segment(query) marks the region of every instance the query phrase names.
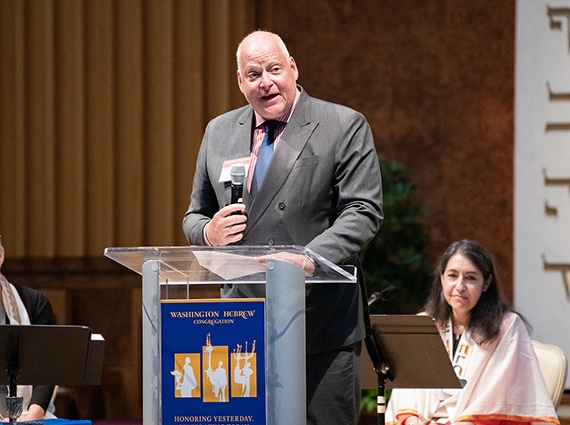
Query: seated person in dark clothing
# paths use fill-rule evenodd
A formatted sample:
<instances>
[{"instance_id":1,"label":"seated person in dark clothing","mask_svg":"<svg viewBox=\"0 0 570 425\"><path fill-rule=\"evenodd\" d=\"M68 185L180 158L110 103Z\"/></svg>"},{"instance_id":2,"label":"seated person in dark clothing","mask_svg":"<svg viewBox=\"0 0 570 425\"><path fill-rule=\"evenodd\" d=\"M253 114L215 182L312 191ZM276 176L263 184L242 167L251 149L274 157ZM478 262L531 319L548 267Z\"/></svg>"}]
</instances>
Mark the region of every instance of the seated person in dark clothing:
<instances>
[{"instance_id":1,"label":"seated person in dark clothing","mask_svg":"<svg viewBox=\"0 0 570 425\"><path fill-rule=\"evenodd\" d=\"M39 291L27 287L11 284L1 273L1 267L4 261L5 251L0 237L0 325L28 325L32 324L45 325L54 325L55 321L51 305L47 297ZM52 413L47 411L54 391L54 385L43 385L33 386L19 385L17 389L17 395L24 398L23 412L19 419L29 421L55 417ZM6 418L5 401L8 390L3 384L0 388L0 414Z\"/></svg>"}]
</instances>

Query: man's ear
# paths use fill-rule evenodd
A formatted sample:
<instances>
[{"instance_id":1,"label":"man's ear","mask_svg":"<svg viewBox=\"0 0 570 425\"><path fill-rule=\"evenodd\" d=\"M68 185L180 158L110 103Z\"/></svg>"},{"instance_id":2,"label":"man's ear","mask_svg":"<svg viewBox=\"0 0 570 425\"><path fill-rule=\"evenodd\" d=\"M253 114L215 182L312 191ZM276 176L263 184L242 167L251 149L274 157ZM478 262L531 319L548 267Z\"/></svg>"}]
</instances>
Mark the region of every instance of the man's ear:
<instances>
[{"instance_id":1,"label":"man's ear","mask_svg":"<svg viewBox=\"0 0 570 425\"><path fill-rule=\"evenodd\" d=\"M240 92L244 93L243 92L243 82L241 73L238 69L236 72L237 76L238 88L239 86Z\"/></svg>"},{"instance_id":2,"label":"man's ear","mask_svg":"<svg viewBox=\"0 0 570 425\"><path fill-rule=\"evenodd\" d=\"M298 81L299 76L299 72L295 59L291 56L290 55L289 61L289 65L293 71L295 77L295 81Z\"/></svg>"}]
</instances>

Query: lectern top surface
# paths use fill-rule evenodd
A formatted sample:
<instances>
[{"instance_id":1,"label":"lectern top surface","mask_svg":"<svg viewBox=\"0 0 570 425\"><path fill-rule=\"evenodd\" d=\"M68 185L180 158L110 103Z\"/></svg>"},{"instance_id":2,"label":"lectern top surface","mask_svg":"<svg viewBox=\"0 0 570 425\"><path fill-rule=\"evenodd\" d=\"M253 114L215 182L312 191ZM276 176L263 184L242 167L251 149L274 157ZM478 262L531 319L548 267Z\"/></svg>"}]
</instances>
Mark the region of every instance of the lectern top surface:
<instances>
[{"instance_id":1,"label":"lectern top surface","mask_svg":"<svg viewBox=\"0 0 570 425\"><path fill-rule=\"evenodd\" d=\"M296 246L235 246L215 247L193 246L170 246L168 247L110 247L105 249L105 256L142 275L143 264L149 261L156 261L160 269L160 282L172 284L181 283L185 284L256 283L261 284L265 282L266 263L270 259L278 259L288 261L291 255L308 256L315 264L315 273L306 276L306 283L356 283L356 278L355 274L330 262L321 256L304 247Z\"/></svg>"}]
</instances>

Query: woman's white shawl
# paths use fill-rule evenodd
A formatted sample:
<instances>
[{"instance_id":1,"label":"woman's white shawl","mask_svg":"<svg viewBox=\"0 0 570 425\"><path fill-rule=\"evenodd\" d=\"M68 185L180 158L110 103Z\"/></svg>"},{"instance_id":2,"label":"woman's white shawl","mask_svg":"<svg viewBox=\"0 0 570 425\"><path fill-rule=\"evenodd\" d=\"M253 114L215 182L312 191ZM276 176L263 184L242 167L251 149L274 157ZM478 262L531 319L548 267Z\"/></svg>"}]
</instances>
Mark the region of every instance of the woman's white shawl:
<instances>
[{"instance_id":1,"label":"woman's white shawl","mask_svg":"<svg viewBox=\"0 0 570 425\"><path fill-rule=\"evenodd\" d=\"M455 356L451 358L451 341L453 337L450 324L440 332L458 376L465 384L462 389L394 389L391 394L386 414L386 424L391 425L397 424L410 415L419 415L444 423L449 422L453 423L467 421L476 423L483 421L488 425L494 421L507 421L533 423L549 423L560 424L539 367L530 337L522 320L514 313L507 313L504 317L499 337L489 344L481 346L477 344L467 334L461 337Z\"/></svg>"}]
</instances>

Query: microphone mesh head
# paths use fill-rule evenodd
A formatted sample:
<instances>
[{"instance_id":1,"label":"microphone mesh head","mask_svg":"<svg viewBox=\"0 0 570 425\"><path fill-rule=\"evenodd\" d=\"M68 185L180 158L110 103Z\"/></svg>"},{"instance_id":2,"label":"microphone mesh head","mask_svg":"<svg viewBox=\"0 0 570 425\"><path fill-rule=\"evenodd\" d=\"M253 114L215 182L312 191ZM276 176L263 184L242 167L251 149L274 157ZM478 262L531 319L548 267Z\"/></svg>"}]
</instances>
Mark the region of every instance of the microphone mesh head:
<instances>
[{"instance_id":1,"label":"microphone mesh head","mask_svg":"<svg viewBox=\"0 0 570 425\"><path fill-rule=\"evenodd\" d=\"M243 185L245 178L245 167L236 165L231 167L230 175L231 177L231 183L237 185Z\"/></svg>"}]
</instances>

